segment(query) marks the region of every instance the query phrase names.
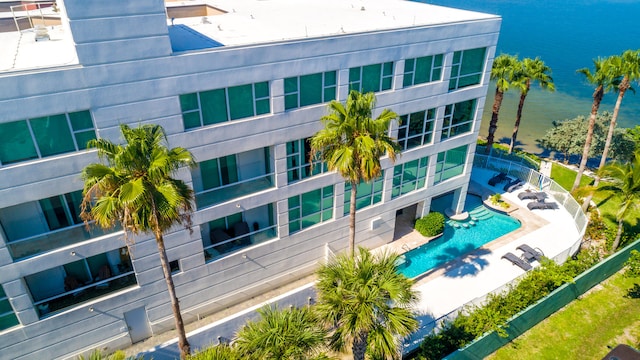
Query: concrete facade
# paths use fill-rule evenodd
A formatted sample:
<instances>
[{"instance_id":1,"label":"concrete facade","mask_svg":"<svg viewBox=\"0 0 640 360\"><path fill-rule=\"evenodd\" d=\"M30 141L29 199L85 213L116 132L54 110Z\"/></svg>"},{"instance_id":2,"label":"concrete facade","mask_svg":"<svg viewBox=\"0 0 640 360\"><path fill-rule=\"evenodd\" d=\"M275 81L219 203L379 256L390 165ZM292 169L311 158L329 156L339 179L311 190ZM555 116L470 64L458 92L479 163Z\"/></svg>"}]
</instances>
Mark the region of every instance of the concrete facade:
<instances>
[{"instance_id":1,"label":"concrete facade","mask_svg":"<svg viewBox=\"0 0 640 360\"><path fill-rule=\"evenodd\" d=\"M383 158L384 182L381 202L357 211L357 244L373 248L393 241L396 211L418 204L418 216L428 212L431 198L451 191L466 194L501 18L479 13L475 19L449 20L441 23L405 24L392 28L313 37L236 45L180 52L173 52L163 0L138 2L124 1L109 2L66 0L60 4L63 26L72 37L79 64L0 71L0 125L21 120L89 110L97 137L120 142L119 124L155 123L164 126L171 147L182 146L191 151L198 163L235 154L240 161L257 149L268 149L266 161L274 179L268 188L199 207L193 215L193 233L177 227L165 237L169 261L178 261L179 269L173 276L185 320L188 322L313 272L328 252L344 251L348 245L348 215L344 215L345 183L336 173L325 173L294 182L287 181L287 142L308 138L321 128L320 117L327 113L326 102L285 111L285 78L330 71L337 71L337 100L344 101L349 91L349 68L393 62L392 89L378 92L376 114L388 107L400 115L433 108L436 112L432 141L404 152L395 165L429 157L426 186L392 199L394 164ZM173 316L153 237L137 237L129 251L136 284L50 313L37 310L33 276L58 267L68 273L69 264L125 247L121 230L88 239L73 240L68 244L16 260L11 252L6 223L0 233L0 284L19 324L0 330L0 357L15 359L71 358L89 349L98 348L111 351L133 343L124 314L143 313L152 334L172 329ZM82 150L0 165L0 211L83 189L80 170L98 160L94 150ZM180 95L268 81L270 113L185 130ZM245 214L269 205L276 237L208 259L204 257L208 222L241 212ZM333 218L289 235L289 197L333 185ZM455 52L485 47L480 83L458 89L448 90ZM403 87L404 60L443 53L441 79L414 86ZM470 130L441 140L446 106L476 98ZM463 173L435 184L438 154L467 145ZM182 169L177 176L197 188L199 170ZM463 197L451 207L463 209ZM397 137L397 124L389 131ZM430 5L418 4L428 13Z\"/></svg>"}]
</instances>

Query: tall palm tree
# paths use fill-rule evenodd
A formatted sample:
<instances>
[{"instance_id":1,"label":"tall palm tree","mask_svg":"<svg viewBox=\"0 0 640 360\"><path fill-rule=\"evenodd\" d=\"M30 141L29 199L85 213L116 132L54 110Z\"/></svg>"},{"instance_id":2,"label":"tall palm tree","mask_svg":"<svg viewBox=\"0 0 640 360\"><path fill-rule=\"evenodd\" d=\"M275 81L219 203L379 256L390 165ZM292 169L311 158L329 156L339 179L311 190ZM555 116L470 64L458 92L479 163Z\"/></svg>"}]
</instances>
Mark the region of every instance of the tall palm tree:
<instances>
[{"instance_id":1,"label":"tall palm tree","mask_svg":"<svg viewBox=\"0 0 640 360\"><path fill-rule=\"evenodd\" d=\"M603 151L598 169L600 170L605 166L615 129L621 103L627 90L634 91L630 84L640 79L640 50L627 50L620 56L613 56L609 58L609 65L610 77L613 79L620 79L616 88L618 95L609 127ZM586 212L591 201L592 196L588 195L583 203L582 209ZM596 175L594 185L596 188L600 181L600 177Z\"/></svg>"},{"instance_id":2,"label":"tall palm tree","mask_svg":"<svg viewBox=\"0 0 640 360\"><path fill-rule=\"evenodd\" d=\"M540 58L536 57L535 59L525 58L521 63L522 68L513 83L514 86L520 90L520 98L510 145L509 152L511 154L515 145L522 115L523 105L533 82L538 82L541 88L545 89L551 92L555 91L555 86L552 77L550 76L551 70Z\"/></svg>"},{"instance_id":3,"label":"tall palm tree","mask_svg":"<svg viewBox=\"0 0 640 360\"><path fill-rule=\"evenodd\" d=\"M330 345L337 350L344 350L347 346L351 347L354 360L363 360L367 352L378 358L397 358L400 346L400 340L415 330L418 324L411 309L417 298L417 294L412 288L413 281L398 272L395 266L399 255L387 253L373 254L368 250L360 246L358 256L354 258L341 253L322 266L317 270L318 280L316 285L318 300L315 308L330 329Z\"/></svg>"},{"instance_id":4,"label":"tall palm tree","mask_svg":"<svg viewBox=\"0 0 640 360\"><path fill-rule=\"evenodd\" d=\"M606 190L613 191L622 200L616 216L616 220L618 224L616 236L612 245L612 252L616 250L619 245L623 229L623 221L628 218L633 209L637 209L640 198L640 151L636 150L631 161L623 163L619 162L615 162L604 166L598 174L602 177L606 177L611 183L611 185L600 187L598 191Z\"/></svg>"},{"instance_id":5,"label":"tall palm tree","mask_svg":"<svg viewBox=\"0 0 640 360\"><path fill-rule=\"evenodd\" d=\"M355 235L356 201L357 186L361 181L368 182L380 176L382 171L380 161L380 157L386 154L393 163L400 152L400 148L396 141L388 135L390 122L398 118L397 113L385 108L378 117L373 120L372 115L375 104L375 95L371 93L362 94L356 91L350 91L345 105L335 100L330 102L328 106L330 113L320 119L325 126L311 138L311 154L317 154L326 165L330 171L337 171L351 186L349 252L353 257L355 246Z\"/></svg>"},{"instance_id":6,"label":"tall palm tree","mask_svg":"<svg viewBox=\"0 0 640 360\"><path fill-rule=\"evenodd\" d=\"M94 163L86 166L81 173L84 183L82 214L84 221L93 221L102 228L111 228L118 223L122 226L128 244L131 235L142 233L154 233L163 271L171 300L179 341L178 345L183 359L190 353L190 346L187 340L164 243L163 233L179 222L190 230L193 192L183 181L171 177L180 167L196 165L191 155L186 149L179 147L170 149L165 145L166 137L161 125L144 125L137 128L121 125L121 132L127 144L119 145L104 139L91 140L88 146L97 148L98 156L107 163Z\"/></svg>"},{"instance_id":7,"label":"tall palm tree","mask_svg":"<svg viewBox=\"0 0 640 360\"><path fill-rule=\"evenodd\" d=\"M606 91L612 88L614 79L612 79L609 67L609 61L606 57L593 60L595 69L593 73L587 68L578 69L577 72L584 75L589 83L595 85L596 87L592 96L593 100L589 121L588 129L578 172L571 191L575 191L580 185L581 178L586 166L593 136L593 133L600 104Z\"/></svg>"},{"instance_id":8,"label":"tall palm tree","mask_svg":"<svg viewBox=\"0 0 640 360\"><path fill-rule=\"evenodd\" d=\"M258 310L260 317L257 321L249 322L237 332L233 346L243 358L251 360L288 360L329 359L323 351L325 347L325 340L327 333L313 312L308 308L291 308L284 310L279 310L275 307L268 306Z\"/></svg>"},{"instance_id":9,"label":"tall palm tree","mask_svg":"<svg viewBox=\"0 0 640 360\"><path fill-rule=\"evenodd\" d=\"M502 102L504 97L504 93L509 89L514 78L520 67L520 63L517 56L505 54L502 54L494 59L490 76L491 80L496 82L496 87L493 106L492 109L492 114L487 137L487 143L485 151L488 155L490 153L494 140L495 133L497 129L498 117Z\"/></svg>"}]
</instances>

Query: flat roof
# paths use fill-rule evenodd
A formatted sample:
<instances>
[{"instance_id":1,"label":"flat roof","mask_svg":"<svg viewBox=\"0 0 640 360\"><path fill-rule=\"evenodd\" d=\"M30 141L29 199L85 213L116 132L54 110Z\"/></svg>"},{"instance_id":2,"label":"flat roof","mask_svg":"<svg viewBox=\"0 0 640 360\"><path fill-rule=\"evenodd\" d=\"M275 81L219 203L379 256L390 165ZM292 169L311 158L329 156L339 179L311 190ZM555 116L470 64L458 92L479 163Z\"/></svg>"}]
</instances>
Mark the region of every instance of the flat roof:
<instances>
[{"instance_id":1,"label":"flat roof","mask_svg":"<svg viewBox=\"0 0 640 360\"><path fill-rule=\"evenodd\" d=\"M188 0L180 1L170 0L166 2L167 8L194 6L208 6L222 11L223 14L167 19L167 24L176 26L170 33L174 52L230 46L241 46L299 39L341 35L402 28L407 28L497 18L493 15L403 0L207 0ZM36 41L34 29L0 33L0 43L3 49L0 53L0 73L79 64L71 34L60 25L47 26L51 41ZM12 17L7 18L7 13L0 13L0 20L13 21Z\"/></svg>"},{"instance_id":2,"label":"flat roof","mask_svg":"<svg viewBox=\"0 0 640 360\"><path fill-rule=\"evenodd\" d=\"M225 11L227 13L213 16L174 19L173 23L186 25L225 46L257 44L278 41L339 35L420 26L434 25L493 18L498 16L493 15L403 0L220 0L176 1L167 3L167 7L203 4Z\"/></svg>"}]
</instances>

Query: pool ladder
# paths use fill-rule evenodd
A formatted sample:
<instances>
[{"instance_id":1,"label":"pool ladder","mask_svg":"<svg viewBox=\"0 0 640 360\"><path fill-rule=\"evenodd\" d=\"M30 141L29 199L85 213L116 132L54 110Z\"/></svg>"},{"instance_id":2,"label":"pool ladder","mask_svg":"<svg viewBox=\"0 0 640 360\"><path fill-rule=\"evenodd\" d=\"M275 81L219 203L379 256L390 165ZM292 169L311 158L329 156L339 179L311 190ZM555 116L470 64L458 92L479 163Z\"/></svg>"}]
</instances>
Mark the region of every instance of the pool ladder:
<instances>
[{"instance_id":1,"label":"pool ladder","mask_svg":"<svg viewBox=\"0 0 640 360\"><path fill-rule=\"evenodd\" d=\"M409 244L404 243L406 244L403 244L401 248L406 251L410 251L412 249L407 245Z\"/></svg>"}]
</instances>

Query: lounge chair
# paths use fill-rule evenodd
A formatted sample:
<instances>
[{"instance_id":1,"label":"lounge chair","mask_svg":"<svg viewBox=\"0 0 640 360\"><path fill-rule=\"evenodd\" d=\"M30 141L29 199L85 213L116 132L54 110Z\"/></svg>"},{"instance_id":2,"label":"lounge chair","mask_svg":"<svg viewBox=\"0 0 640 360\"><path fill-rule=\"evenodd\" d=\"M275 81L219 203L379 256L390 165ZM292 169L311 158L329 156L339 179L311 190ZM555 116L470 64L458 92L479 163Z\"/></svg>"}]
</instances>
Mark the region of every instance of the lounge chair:
<instances>
[{"instance_id":1,"label":"lounge chair","mask_svg":"<svg viewBox=\"0 0 640 360\"><path fill-rule=\"evenodd\" d=\"M506 184L505 185L503 188L503 190L510 193L523 186L525 182L517 178L516 178Z\"/></svg>"},{"instance_id":2,"label":"lounge chair","mask_svg":"<svg viewBox=\"0 0 640 360\"><path fill-rule=\"evenodd\" d=\"M516 265L523 269L523 270L528 271L532 269L532 266L526 261L518 257L514 254L510 252L508 252L501 257L511 262L514 265Z\"/></svg>"},{"instance_id":3,"label":"lounge chair","mask_svg":"<svg viewBox=\"0 0 640 360\"><path fill-rule=\"evenodd\" d=\"M547 196L547 194L543 192L531 192L525 191L518 194L518 198L521 200L536 200L540 202L544 201L544 200Z\"/></svg>"},{"instance_id":4,"label":"lounge chair","mask_svg":"<svg viewBox=\"0 0 640 360\"><path fill-rule=\"evenodd\" d=\"M498 174L489 179L488 184L492 186L493 186L506 180L507 176L507 174L502 172Z\"/></svg>"},{"instance_id":5,"label":"lounge chair","mask_svg":"<svg viewBox=\"0 0 640 360\"><path fill-rule=\"evenodd\" d=\"M527 204L528 209L530 210L534 210L539 209L539 210L550 209L559 209L558 205L554 202L535 201L537 202L531 202Z\"/></svg>"},{"instance_id":6,"label":"lounge chair","mask_svg":"<svg viewBox=\"0 0 640 360\"><path fill-rule=\"evenodd\" d=\"M523 253L523 257L529 261L535 260L540 261L544 255L542 251L540 249L536 248L535 249L526 244L522 244L515 249L517 249L522 251Z\"/></svg>"}]
</instances>

